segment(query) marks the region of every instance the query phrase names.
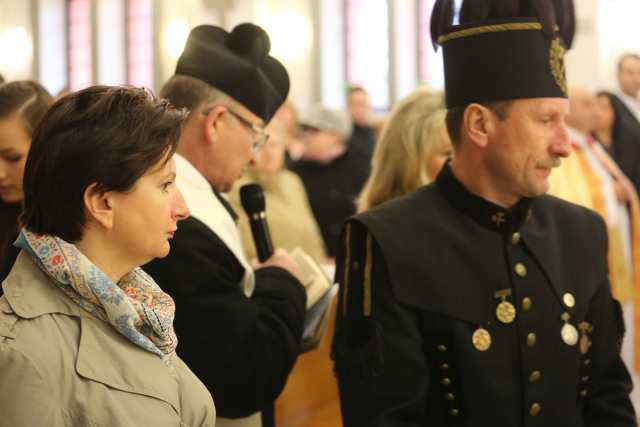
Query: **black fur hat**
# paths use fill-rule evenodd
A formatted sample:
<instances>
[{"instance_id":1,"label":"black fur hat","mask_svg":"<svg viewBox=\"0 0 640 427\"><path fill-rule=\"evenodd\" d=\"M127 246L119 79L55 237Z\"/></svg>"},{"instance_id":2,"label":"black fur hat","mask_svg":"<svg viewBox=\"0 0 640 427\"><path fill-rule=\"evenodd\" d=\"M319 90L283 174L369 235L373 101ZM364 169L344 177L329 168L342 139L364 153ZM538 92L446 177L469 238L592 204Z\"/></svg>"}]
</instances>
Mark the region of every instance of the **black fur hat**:
<instances>
[{"instance_id":1,"label":"black fur hat","mask_svg":"<svg viewBox=\"0 0 640 427\"><path fill-rule=\"evenodd\" d=\"M284 66L277 60L269 55L270 41L266 32L260 27L250 23L244 23L237 26L229 33L219 27L208 25L197 26L191 30L183 52L178 61L175 74L187 75L202 80L231 97L268 123L287 97L290 86L289 76Z\"/></svg>"},{"instance_id":2,"label":"black fur hat","mask_svg":"<svg viewBox=\"0 0 640 427\"><path fill-rule=\"evenodd\" d=\"M445 70L446 99L448 108L462 106L475 102L486 102L539 97L567 97L567 87L564 62L564 54L572 44L575 28L573 0L465 0L460 9L458 25L452 25L455 0L438 0L433 10L431 22L431 32L435 47L442 45Z\"/></svg>"}]
</instances>

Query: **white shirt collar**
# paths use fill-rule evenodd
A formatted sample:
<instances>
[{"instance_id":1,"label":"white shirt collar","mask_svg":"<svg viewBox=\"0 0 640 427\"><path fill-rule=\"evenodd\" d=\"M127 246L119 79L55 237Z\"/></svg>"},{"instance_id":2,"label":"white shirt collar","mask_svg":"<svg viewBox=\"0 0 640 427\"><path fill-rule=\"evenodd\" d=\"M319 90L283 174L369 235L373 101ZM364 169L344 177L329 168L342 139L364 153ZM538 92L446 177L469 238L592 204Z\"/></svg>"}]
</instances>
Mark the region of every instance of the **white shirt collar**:
<instances>
[{"instance_id":1,"label":"white shirt collar","mask_svg":"<svg viewBox=\"0 0 640 427\"><path fill-rule=\"evenodd\" d=\"M617 93L617 95L620 99L629 109L636 117L640 122L640 100L637 98L628 95L620 90Z\"/></svg>"},{"instance_id":2,"label":"white shirt collar","mask_svg":"<svg viewBox=\"0 0 640 427\"><path fill-rule=\"evenodd\" d=\"M190 184L199 188L208 189L212 189L211 185L210 185L206 179L189 161L182 156L176 153L174 156L177 170L177 174L180 178L185 180L189 182Z\"/></svg>"}]
</instances>

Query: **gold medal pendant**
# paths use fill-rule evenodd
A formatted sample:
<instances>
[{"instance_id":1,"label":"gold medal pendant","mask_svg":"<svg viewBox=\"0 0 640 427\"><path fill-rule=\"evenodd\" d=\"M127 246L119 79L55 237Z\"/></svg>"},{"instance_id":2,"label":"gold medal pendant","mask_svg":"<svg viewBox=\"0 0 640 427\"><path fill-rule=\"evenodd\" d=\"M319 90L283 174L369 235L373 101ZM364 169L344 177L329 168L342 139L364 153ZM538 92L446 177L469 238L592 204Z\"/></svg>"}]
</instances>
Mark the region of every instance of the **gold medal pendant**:
<instances>
[{"instance_id":1,"label":"gold medal pendant","mask_svg":"<svg viewBox=\"0 0 640 427\"><path fill-rule=\"evenodd\" d=\"M491 336L489 332L484 328L480 327L473 333L472 338L472 342L474 347L479 351L485 351L489 349L491 345Z\"/></svg>"},{"instance_id":2,"label":"gold medal pendant","mask_svg":"<svg viewBox=\"0 0 640 427\"><path fill-rule=\"evenodd\" d=\"M516 309L509 301L504 301L497 305L496 311L496 315L499 321L505 324L508 324L513 322L516 316Z\"/></svg>"},{"instance_id":3,"label":"gold medal pendant","mask_svg":"<svg viewBox=\"0 0 640 427\"><path fill-rule=\"evenodd\" d=\"M580 338L579 347L581 354L585 355L589 350L592 344L588 334L592 332L593 328L588 322L582 322L577 326L581 333Z\"/></svg>"},{"instance_id":4,"label":"gold medal pendant","mask_svg":"<svg viewBox=\"0 0 640 427\"><path fill-rule=\"evenodd\" d=\"M570 322L569 324L570 314L566 312L562 314L561 319L565 322L561 329L560 334L562 339L567 345L571 346L575 346L578 342L579 337L577 329Z\"/></svg>"},{"instance_id":5,"label":"gold medal pendant","mask_svg":"<svg viewBox=\"0 0 640 427\"><path fill-rule=\"evenodd\" d=\"M499 321L505 324L508 324L513 322L516 316L516 309L513 304L509 302L506 298L512 294L512 290L509 288L497 291L496 291L494 295L495 298L500 298L501 302L497 305L496 310L496 316Z\"/></svg>"},{"instance_id":6,"label":"gold medal pendant","mask_svg":"<svg viewBox=\"0 0 640 427\"><path fill-rule=\"evenodd\" d=\"M586 335L582 335L580 338L580 344L579 346L581 354L585 355L589 350L591 346L591 343L589 339Z\"/></svg>"}]
</instances>

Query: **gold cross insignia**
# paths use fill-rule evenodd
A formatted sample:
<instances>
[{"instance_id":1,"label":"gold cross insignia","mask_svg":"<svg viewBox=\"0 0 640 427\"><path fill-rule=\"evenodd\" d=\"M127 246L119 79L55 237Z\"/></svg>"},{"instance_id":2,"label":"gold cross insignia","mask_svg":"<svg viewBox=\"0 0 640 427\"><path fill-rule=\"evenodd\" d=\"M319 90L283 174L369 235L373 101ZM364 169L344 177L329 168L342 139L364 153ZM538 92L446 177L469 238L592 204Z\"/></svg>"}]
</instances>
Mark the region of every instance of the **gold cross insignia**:
<instances>
[{"instance_id":1,"label":"gold cross insignia","mask_svg":"<svg viewBox=\"0 0 640 427\"><path fill-rule=\"evenodd\" d=\"M504 212L498 212L492 216L491 219L496 225L498 227L500 227L506 220Z\"/></svg>"}]
</instances>

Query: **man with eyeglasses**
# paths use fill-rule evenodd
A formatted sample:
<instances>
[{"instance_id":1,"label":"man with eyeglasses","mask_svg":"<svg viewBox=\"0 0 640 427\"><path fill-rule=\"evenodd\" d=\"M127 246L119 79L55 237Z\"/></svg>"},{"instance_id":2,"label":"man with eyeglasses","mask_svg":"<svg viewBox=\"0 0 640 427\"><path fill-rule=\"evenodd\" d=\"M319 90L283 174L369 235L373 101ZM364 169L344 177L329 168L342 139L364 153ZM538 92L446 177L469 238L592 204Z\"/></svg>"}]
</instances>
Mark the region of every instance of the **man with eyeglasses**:
<instances>
[{"instance_id":1,"label":"man with eyeglasses","mask_svg":"<svg viewBox=\"0 0 640 427\"><path fill-rule=\"evenodd\" d=\"M161 95L179 108L187 108L191 113L183 132L176 157L177 182L191 211L191 217L181 222L173 239L169 256L146 265L145 269L176 302L175 326L179 341L177 352L213 394L218 416L218 426L255 427L273 425L272 404L283 388L299 352L304 318L306 298L304 289L296 277L296 268L287 252L277 249L272 257L254 269L246 259L235 221L236 215L221 194L230 190L269 138L264 129L289 92L289 77L281 63L269 55L270 38L261 28L251 24L241 24L228 33L221 28L205 25L194 28L190 34L174 74L161 90Z\"/></svg>"}]
</instances>

